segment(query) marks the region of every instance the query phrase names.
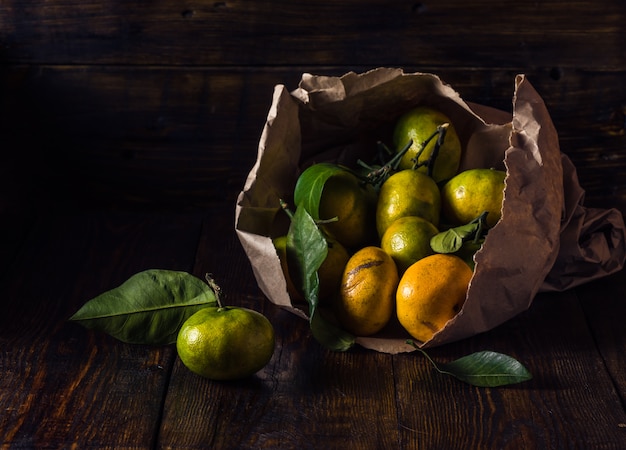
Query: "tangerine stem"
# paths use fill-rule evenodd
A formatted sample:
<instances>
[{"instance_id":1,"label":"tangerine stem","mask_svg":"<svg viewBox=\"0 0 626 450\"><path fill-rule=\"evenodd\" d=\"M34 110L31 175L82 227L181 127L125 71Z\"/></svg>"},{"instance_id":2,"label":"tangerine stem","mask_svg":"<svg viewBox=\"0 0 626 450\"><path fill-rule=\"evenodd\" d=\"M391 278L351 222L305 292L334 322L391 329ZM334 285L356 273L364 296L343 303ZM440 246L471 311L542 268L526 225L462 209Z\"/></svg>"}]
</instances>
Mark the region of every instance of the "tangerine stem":
<instances>
[{"instance_id":1,"label":"tangerine stem","mask_svg":"<svg viewBox=\"0 0 626 450\"><path fill-rule=\"evenodd\" d=\"M417 345L410 339L406 341L406 343L412 346L418 351L429 361L436 371L442 374L456 376L452 373L441 369L429 355L421 348Z\"/></svg>"},{"instance_id":2,"label":"tangerine stem","mask_svg":"<svg viewBox=\"0 0 626 450\"><path fill-rule=\"evenodd\" d=\"M425 165L427 168L427 174L432 177L434 169L434 165L438 156L440 148L443 145L449 124L450 123L445 123L438 126L436 130L425 140L420 144L420 148L415 157L411 159L414 163L413 168L414 170ZM435 136L438 136L433 150L426 161L421 163L419 162L419 158L428 144Z\"/></svg>"},{"instance_id":3,"label":"tangerine stem","mask_svg":"<svg viewBox=\"0 0 626 450\"><path fill-rule=\"evenodd\" d=\"M294 216L294 212L289 208L289 204L282 199L279 199L279 202L282 209L288 216L290 220L293 220ZM316 225L321 225L329 223L336 222L339 220L337 216L329 219L323 219L315 220Z\"/></svg>"},{"instance_id":4,"label":"tangerine stem","mask_svg":"<svg viewBox=\"0 0 626 450\"><path fill-rule=\"evenodd\" d=\"M419 149L415 156L410 160L414 162L413 168L414 170L424 165L427 165L432 157L432 152L427 162L423 163L419 163L419 158L423 152L430 141L436 136L441 137L441 127L445 125L447 129L447 123L437 127L437 129L427 138L419 144ZM440 138L438 138L439 143ZM437 151L438 154L438 148Z\"/></svg>"},{"instance_id":5,"label":"tangerine stem","mask_svg":"<svg viewBox=\"0 0 626 450\"><path fill-rule=\"evenodd\" d=\"M221 289L214 280L209 273L205 273L205 278L209 286L213 291L219 308L222 308L221 297L220 299L221 293Z\"/></svg>"},{"instance_id":6,"label":"tangerine stem","mask_svg":"<svg viewBox=\"0 0 626 450\"><path fill-rule=\"evenodd\" d=\"M439 153L440 147L443 145L449 124L450 123L445 123L437 127L438 137L433 150L427 162L427 173L429 176L433 176L434 166L435 162Z\"/></svg>"},{"instance_id":7,"label":"tangerine stem","mask_svg":"<svg viewBox=\"0 0 626 450\"><path fill-rule=\"evenodd\" d=\"M372 171L366 175L366 180L371 183L374 187L378 189L390 175L392 172L397 170L399 164L401 159L408 150L409 150L414 141L410 140L397 154L381 167ZM385 144L379 143L381 145Z\"/></svg>"},{"instance_id":8,"label":"tangerine stem","mask_svg":"<svg viewBox=\"0 0 626 450\"><path fill-rule=\"evenodd\" d=\"M288 216L291 220L293 220L294 214L289 207L288 203L283 200L284 199L279 199L279 202L280 206L282 209Z\"/></svg>"}]
</instances>

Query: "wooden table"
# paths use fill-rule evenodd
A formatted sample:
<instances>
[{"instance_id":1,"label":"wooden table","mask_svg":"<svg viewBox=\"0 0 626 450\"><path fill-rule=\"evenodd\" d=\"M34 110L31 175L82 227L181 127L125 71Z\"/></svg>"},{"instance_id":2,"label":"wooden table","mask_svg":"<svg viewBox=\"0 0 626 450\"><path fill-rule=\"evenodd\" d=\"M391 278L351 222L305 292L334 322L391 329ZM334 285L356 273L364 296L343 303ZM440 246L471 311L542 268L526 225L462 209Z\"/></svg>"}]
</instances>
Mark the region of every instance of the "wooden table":
<instances>
[{"instance_id":1,"label":"wooden table","mask_svg":"<svg viewBox=\"0 0 626 450\"><path fill-rule=\"evenodd\" d=\"M275 83L295 88L302 72L332 75L384 66L437 73L467 100L510 111L514 74L525 73L547 104L559 134L562 149L576 165L588 206L626 208L626 144L624 116L626 101L626 6L621 0L578 2L553 1L515 4L484 0L476 2L333 1L311 4L283 1L178 2L54 1L36 3L18 0L0 3L0 89L1 213L0 440L3 449L76 448L195 448L238 449L365 448L626 449L626 309L624 272L564 292L538 295L529 310L489 332L429 351L432 358L445 363L475 351L494 350L516 357L533 373L533 380L502 388L476 388L439 374L417 353L390 355L358 348L344 353L327 351L312 338L307 322L271 304L262 294L234 231L234 201L256 156L256 149ZM270 363L253 377L239 382L213 382L194 375L182 365L173 346L129 345L66 321L87 300L120 284L134 274L149 267L182 270L201 276L208 271L220 282L229 303L254 308L266 314L277 331L276 351Z\"/></svg>"}]
</instances>

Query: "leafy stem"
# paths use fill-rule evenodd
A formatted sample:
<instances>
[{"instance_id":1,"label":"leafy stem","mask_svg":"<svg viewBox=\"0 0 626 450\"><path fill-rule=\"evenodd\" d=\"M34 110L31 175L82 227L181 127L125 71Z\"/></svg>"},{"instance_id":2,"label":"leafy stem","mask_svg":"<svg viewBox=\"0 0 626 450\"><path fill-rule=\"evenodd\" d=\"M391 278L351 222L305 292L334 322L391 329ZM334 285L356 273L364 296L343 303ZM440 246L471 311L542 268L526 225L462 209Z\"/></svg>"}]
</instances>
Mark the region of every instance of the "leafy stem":
<instances>
[{"instance_id":1,"label":"leafy stem","mask_svg":"<svg viewBox=\"0 0 626 450\"><path fill-rule=\"evenodd\" d=\"M282 199L279 199L279 203L281 207L281 208L287 215L292 222L294 218L294 213L290 208L288 203ZM337 217L332 217L334 218L324 219L318 219L314 221L318 225L328 224L329 223L336 222L340 219Z\"/></svg>"},{"instance_id":2,"label":"leafy stem","mask_svg":"<svg viewBox=\"0 0 626 450\"><path fill-rule=\"evenodd\" d=\"M420 153L424 151L424 149L430 140L437 136L437 140L434 147L432 152L426 161L426 167L429 178L433 176L433 172L435 169L435 161L437 161L437 156L439 156L439 150L443 144L446 137L446 133L448 132L449 123L445 123L438 126L436 131L429 137L423 145L422 149ZM418 160L419 156L416 156L414 160L415 162L415 166L419 167Z\"/></svg>"},{"instance_id":3,"label":"leafy stem","mask_svg":"<svg viewBox=\"0 0 626 450\"><path fill-rule=\"evenodd\" d=\"M434 132L418 145L416 156L410 159L413 163L412 169L415 170L422 166L426 166L428 175L432 176L435 162L439 154L440 147L443 145L447 131L449 127L449 123L445 123L438 126ZM396 172L401 161L404 156L413 145L414 141L410 139L406 145L389 160L379 168L372 167L360 160L356 161L359 166L365 168L368 172L364 179L378 190L390 175ZM419 158L429 143L436 138L436 141L433 150L426 161L419 163ZM379 154L393 154L382 142L378 142Z\"/></svg>"},{"instance_id":4,"label":"leafy stem","mask_svg":"<svg viewBox=\"0 0 626 450\"><path fill-rule=\"evenodd\" d=\"M326 347L338 351L346 351L355 343L355 337L341 329L323 317L318 310L319 281L318 270L325 259L328 251L328 244L326 238L313 219L304 208L298 207L291 222L287 237L287 251L288 265L294 268L294 282L301 287L304 296L309 306L309 320L312 333L316 340Z\"/></svg>"},{"instance_id":5,"label":"leafy stem","mask_svg":"<svg viewBox=\"0 0 626 450\"><path fill-rule=\"evenodd\" d=\"M281 208L288 216L290 220L293 220L294 214L292 210L290 208L288 203L281 198L280 200L279 198L279 203Z\"/></svg>"},{"instance_id":6,"label":"leafy stem","mask_svg":"<svg viewBox=\"0 0 626 450\"><path fill-rule=\"evenodd\" d=\"M422 166L426 166L428 175L432 176L434 168L434 165L439 154L440 149L444 142L447 131L449 127L449 123L445 123L438 126L436 130L423 142L420 144L420 148L415 156L412 160L414 164L413 167L414 170ZM431 140L435 138L437 137L433 150L426 161L421 163L419 162L419 158Z\"/></svg>"},{"instance_id":7,"label":"leafy stem","mask_svg":"<svg viewBox=\"0 0 626 450\"><path fill-rule=\"evenodd\" d=\"M132 276L121 285L103 293L85 303L69 320L80 324L87 328L104 332L126 343L158 345L174 343L182 324L186 319L199 310L216 304L220 289L207 274L208 284L186 272L150 269Z\"/></svg>"},{"instance_id":8,"label":"leafy stem","mask_svg":"<svg viewBox=\"0 0 626 450\"><path fill-rule=\"evenodd\" d=\"M396 171L402 158L411 147L414 141L410 140L407 144L387 162L379 168L375 168L368 165L361 160L357 160L357 164L369 171L365 177L365 181L370 183L378 190L384 182L392 173ZM393 153L381 141L377 144L384 149L389 154Z\"/></svg>"},{"instance_id":9,"label":"leafy stem","mask_svg":"<svg viewBox=\"0 0 626 450\"><path fill-rule=\"evenodd\" d=\"M487 229L486 220L488 211L485 211L477 217L466 224L448 229L437 234L431 238L430 245L434 252L441 253L454 253L460 250L464 242L470 241L474 244L478 244L482 240Z\"/></svg>"}]
</instances>

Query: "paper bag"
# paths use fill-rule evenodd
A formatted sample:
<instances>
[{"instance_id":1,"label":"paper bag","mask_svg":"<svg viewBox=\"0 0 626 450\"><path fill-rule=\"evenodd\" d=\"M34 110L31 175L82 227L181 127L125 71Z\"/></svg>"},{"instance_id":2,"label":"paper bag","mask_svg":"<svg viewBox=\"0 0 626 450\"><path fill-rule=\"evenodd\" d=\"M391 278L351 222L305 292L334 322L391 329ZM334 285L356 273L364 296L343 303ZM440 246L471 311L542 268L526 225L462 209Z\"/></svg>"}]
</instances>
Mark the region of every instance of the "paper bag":
<instances>
[{"instance_id":1,"label":"paper bag","mask_svg":"<svg viewBox=\"0 0 626 450\"><path fill-rule=\"evenodd\" d=\"M583 205L584 193L578 182L574 166L560 150L558 136L544 102L522 74L515 78L512 114L463 101L459 94L433 74L405 73L399 69L380 68L362 74L348 73L340 78L304 74L298 88L290 93L281 84L275 87L273 100L259 144L257 159L237 200L235 216L235 228L261 290L274 303L306 319L306 306L294 304L287 293L285 280L271 238L287 232L287 224L278 199L292 199L295 183L300 173L311 164L326 161L354 166L359 156L370 153L377 140L385 140L399 115L416 105L429 105L443 111L455 126L464 150L460 170L478 167L493 167L506 171L502 219L489 232L483 246L475 255L475 269L462 311L422 347L432 347L469 337L493 328L529 308L538 292L563 290L620 270L626 257L625 228L621 213L616 210L587 209ZM410 336L395 322L377 335L357 338L357 344L388 354L414 350L404 342Z\"/></svg>"}]
</instances>

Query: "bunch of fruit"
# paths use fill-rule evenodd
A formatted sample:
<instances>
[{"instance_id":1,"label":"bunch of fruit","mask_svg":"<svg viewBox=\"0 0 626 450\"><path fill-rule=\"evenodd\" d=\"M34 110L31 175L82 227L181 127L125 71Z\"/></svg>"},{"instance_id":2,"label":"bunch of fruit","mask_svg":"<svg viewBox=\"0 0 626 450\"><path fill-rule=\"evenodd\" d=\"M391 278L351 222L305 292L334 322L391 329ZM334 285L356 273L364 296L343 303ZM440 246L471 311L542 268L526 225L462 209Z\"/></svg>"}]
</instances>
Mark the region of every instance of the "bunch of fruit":
<instances>
[{"instance_id":1,"label":"bunch of fruit","mask_svg":"<svg viewBox=\"0 0 626 450\"><path fill-rule=\"evenodd\" d=\"M473 272L473 255L481 246L489 229L500 220L505 172L491 168L477 168L459 172L462 147L454 125L443 112L426 106L419 106L403 114L395 123L392 150L380 143L374 164L360 161L354 168L327 163L314 164L302 172L295 186L294 201L296 208L305 208L323 234L328 247L326 255L317 272L319 283L319 303L327 306L343 329L358 336L368 336L381 331L396 313L398 321L414 339L426 342L462 309ZM274 240L291 298L303 298L310 294L302 290L302 273L296 273L294 258L289 258L289 242L285 235Z\"/></svg>"}]
</instances>

